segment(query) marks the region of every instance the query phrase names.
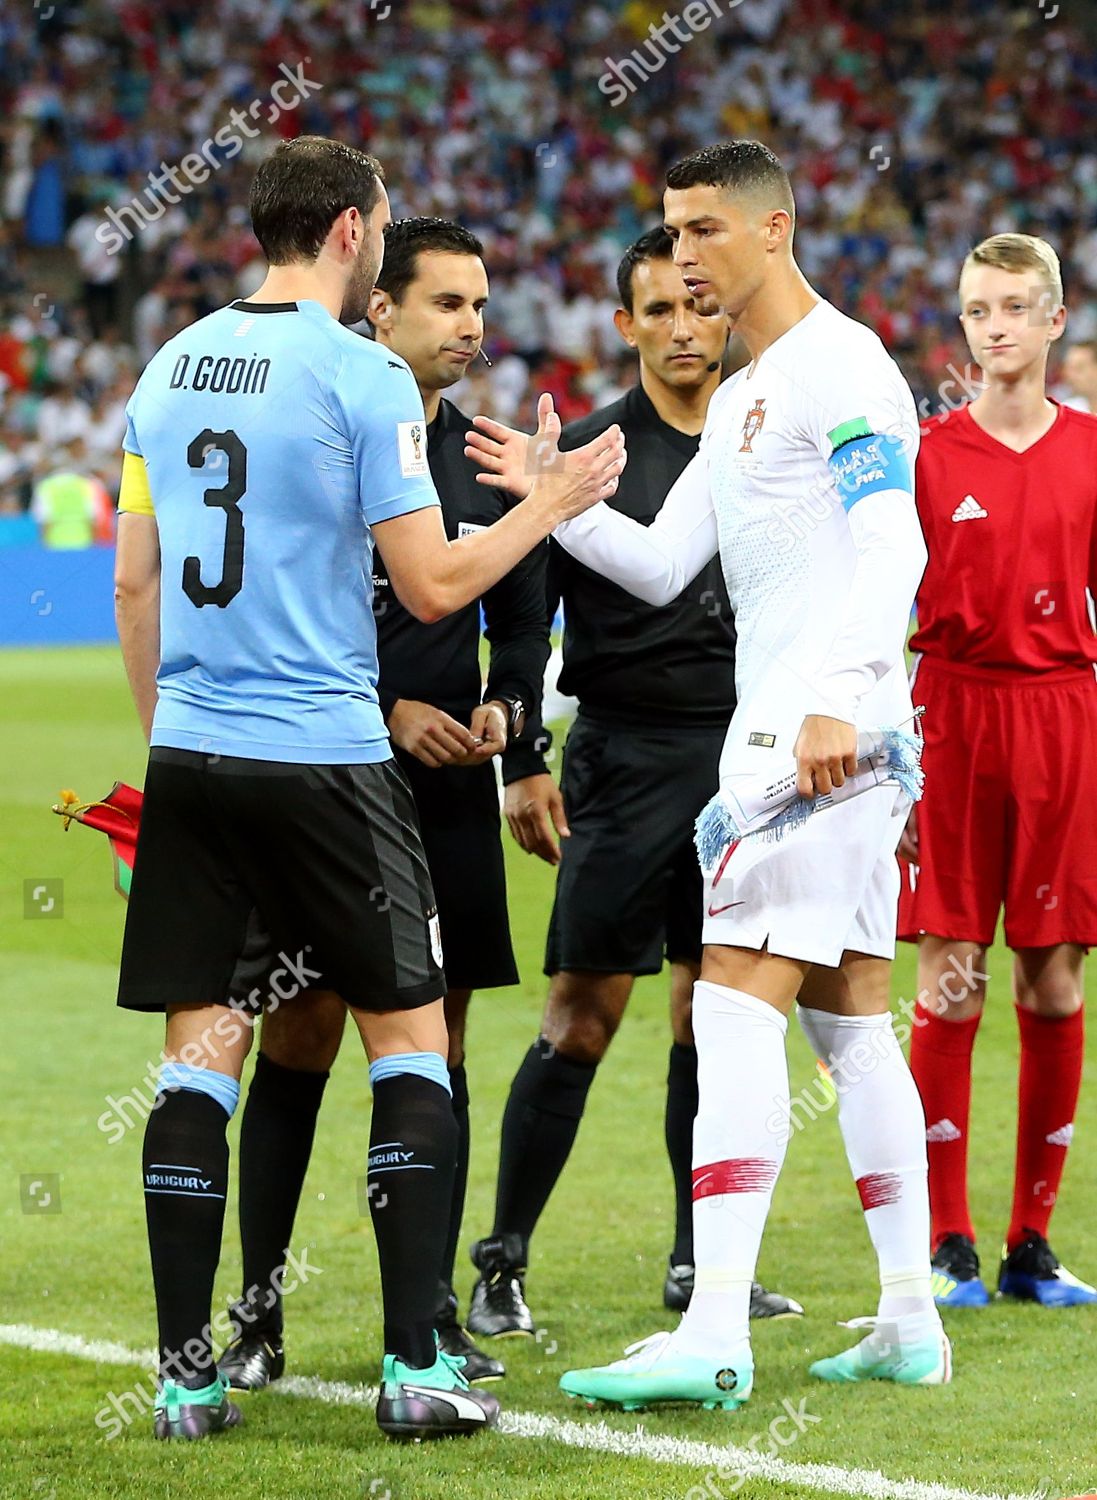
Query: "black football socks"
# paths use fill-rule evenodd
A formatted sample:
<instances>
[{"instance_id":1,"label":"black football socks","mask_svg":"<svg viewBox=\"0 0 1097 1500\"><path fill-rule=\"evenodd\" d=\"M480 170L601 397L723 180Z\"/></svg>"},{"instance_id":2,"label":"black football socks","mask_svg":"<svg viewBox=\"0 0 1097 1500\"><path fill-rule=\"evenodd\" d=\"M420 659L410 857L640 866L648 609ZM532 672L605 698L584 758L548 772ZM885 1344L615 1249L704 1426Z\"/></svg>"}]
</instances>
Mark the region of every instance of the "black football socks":
<instances>
[{"instance_id":1,"label":"black football socks","mask_svg":"<svg viewBox=\"0 0 1097 1500\"><path fill-rule=\"evenodd\" d=\"M447 1237L444 1249L437 1304L439 1311L451 1312L447 1304L453 1296L453 1274L466 1198L470 1150L469 1099L466 1070L463 1063L449 1069L449 1078L452 1095L452 1107L457 1129L457 1149Z\"/></svg>"},{"instance_id":2,"label":"black football socks","mask_svg":"<svg viewBox=\"0 0 1097 1500\"><path fill-rule=\"evenodd\" d=\"M379 1058L370 1065L373 1107L366 1191L377 1242L383 1294L385 1349L411 1368L424 1369L436 1363L435 1324L439 1283L451 1214L458 1134L445 1062L437 1053L415 1053Z\"/></svg>"},{"instance_id":3,"label":"black football socks","mask_svg":"<svg viewBox=\"0 0 1097 1500\"><path fill-rule=\"evenodd\" d=\"M235 1080L207 1069L187 1069L181 1064L167 1064L162 1077L162 1090L147 1121L143 1149L143 1175L148 1233L159 1328L160 1375L194 1390L208 1386L215 1377L210 1325L213 1285L220 1254L228 1176L226 1128L239 1087ZM198 1074L203 1087L191 1086L190 1074Z\"/></svg>"},{"instance_id":4,"label":"black football socks","mask_svg":"<svg viewBox=\"0 0 1097 1500\"><path fill-rule=\"evenodd\" d=\"M517 1233L527 1242L561 1173L574 1143L597 1065L568 1059L541 1036L528 1052L513 1080L502 1123L494 1234Z\"/></svg>"},{"instance_id":5,"label":"black football socks","mask_svg":"<svg viewBox=\"0 0 1097 1500\"><path fill-rule=\"evenodd\" d=\"M692 1208L692 1152L694 1123L698 1108L697 1053L695 1046L673 1042L670 1049L665 1112L665 1140L674 1183L675 1199L675 1240L670 1259L674 1265L693 1264Z\"/></svg>"},{"instance_id":6,"label":"black football socks","mask_svg":"<svg viewBox=\"0 0 1097 1500\"><path fill-rule=\"evenodd\" d=\"M276 1272L283 1269L314 1140L317 1119L329 1073L288 1069L259 1052L243 1113L239 1146L239 1217L243 1264L243 1296L234 1311L241 1334L250 1329L261 1336L280 1337L282 1329L282 1300Z\"/></svg>"}]
</instances>

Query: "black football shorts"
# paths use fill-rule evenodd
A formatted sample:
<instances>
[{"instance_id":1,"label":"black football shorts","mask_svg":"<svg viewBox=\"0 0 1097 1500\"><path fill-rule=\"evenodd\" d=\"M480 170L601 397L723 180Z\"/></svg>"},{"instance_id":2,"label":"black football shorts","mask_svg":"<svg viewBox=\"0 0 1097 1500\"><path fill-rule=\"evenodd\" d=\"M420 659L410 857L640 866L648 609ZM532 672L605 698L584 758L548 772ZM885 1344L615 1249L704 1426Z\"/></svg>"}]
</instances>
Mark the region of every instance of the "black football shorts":
<instances>
[{"instance_id":1,"label":"black football shorts","mask_svg":"<svg viewBox=\"0 0 1097 1500\"><path fill-rule=\"evenodd\" d=\"M355 765L295 765L153 747L150 756L122 953L118 1004L136 1010L159 1010L176 1003L235 1004L256 1010L308 987L334 990L353 1007L376 1012L413 1009L442 996L446 988L437 911L411 792L395 760Z\"/></svg>"},{"instance_id":2,"label":"black football shorts","mask_svg":"<svg viewBox=\"0 0 1097 1500\"><path fill-rule=\"evenodd\" d=\"M498 789L493 762L469 767L430 767L398 749L395 756L412 790L418 812L420 830L438 910L447 981L452 988L476 990L517 984L518 978L510 932Z\"/></svg>"},{"instance_id":3,"label":"black football shorts","mask_svg":"<svg viewBox=\"0 0 1097 1500\"><path fill-rule=\"evenodd\" d=\"M577 970L638 975L659 973L664 960L700 963L703 884L693 840L695 818L717 789L719 759L725 736L724 728L625 728L606 724L580 714L566 739L561 785L571 837L561 841L561 859L546 947L545 974Z\"/></svg>"}]
</instances>

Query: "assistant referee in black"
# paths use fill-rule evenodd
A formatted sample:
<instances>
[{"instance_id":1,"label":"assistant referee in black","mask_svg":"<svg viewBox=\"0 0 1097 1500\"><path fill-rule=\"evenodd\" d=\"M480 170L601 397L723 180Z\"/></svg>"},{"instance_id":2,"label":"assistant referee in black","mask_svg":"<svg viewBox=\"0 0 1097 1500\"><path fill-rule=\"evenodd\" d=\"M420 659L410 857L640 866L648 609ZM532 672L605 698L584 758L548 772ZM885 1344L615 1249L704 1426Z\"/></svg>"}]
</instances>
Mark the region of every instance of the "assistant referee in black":
<instances>
[{"instance_id":1,"label":"assistant referee in black","mask_svg":"<svg viewBox=\"0 0 1097 1500\"><path fill-rule=\"evenodd\" d=\"M690 1020L692 989L701 969L702 880L692 838L695 817L717 788L719 759L734 701L734 624L718 557L667 607L653 608L581 564L550 540L547 589L549 619L562 601L564 617L562 692L579 699L578 716L566 742L559 790L543 759L550 738L539 728L508 749L504 763L507 818L521 847L560 867L544 959L550 986L538 1038L517 1070L504 1114L493 1234L472 1246L479 1274L467 1322L472 1333L488 1336L533 1331L523 1285L530 1237L569 1155L597 1068L621 1021L636 977L670 968L671 1031L665 1133L676 1197L676 1227L663 1290L666 1306L682 1310L692 1294L692 1130L697 1107L696 1056ZM617 402L564 428L560 449L576 448L615 422L624 430L629 458L617 492L609 504L648 525L697 449L710 397L721 381L727 323L698 314L673 262L671 238L659 227L630 245L618 269L617 330L640 357L640 382ZM755 1285L752 1316L786 1316L801 1312L798 1304Z\"/></svg>"},{"instance_id":2,"label":"assistant referee in black","mask_svg":"<svg viewBox=\"0 0 1097 1500\"><path fill-rule=\"evenodd\" d=\"M502 1377L503 1364L474 1347L459 1323L452 1276L464 1205L469 1155L468 1091L464 1063L465 1022L472 990L515 984L519 980L510 937L497 782L492 761L536 719L550 647L544 602L547 547L542 544L479 600L431 625L420 622L398 601L377 553L373 583L380 673L378 695L397 759L411 786L438 909L446 977L445 1015L449 1037L449 1073L459 1131L458 1155L436 1325L443 1351L465 1357L465 1379L484 1380ZM489 287L479 240L460 225L438 218L411 218L386 227L384 262L368 310L375 337L407 362L421 390L427 425L402 433L404 465L428 468L441 501L444 526L451 541L494 524L512 504L505 491L476 483L477 466L463 454L469 419L440 394L460 379L480 350ZM336 997L313 995L268 1014L241 1128L240 1212L244 1286L267 1288L288 1247L324 1087L341 1041L346 1009ZM242 1333L223 1354L219 1367L238 1388L257 1389L280 1375L284 1367L281 1301L237 1319ZM481 606L490 652L486 689L482 689L480 660Z\"/></svg>"}]
</instances>

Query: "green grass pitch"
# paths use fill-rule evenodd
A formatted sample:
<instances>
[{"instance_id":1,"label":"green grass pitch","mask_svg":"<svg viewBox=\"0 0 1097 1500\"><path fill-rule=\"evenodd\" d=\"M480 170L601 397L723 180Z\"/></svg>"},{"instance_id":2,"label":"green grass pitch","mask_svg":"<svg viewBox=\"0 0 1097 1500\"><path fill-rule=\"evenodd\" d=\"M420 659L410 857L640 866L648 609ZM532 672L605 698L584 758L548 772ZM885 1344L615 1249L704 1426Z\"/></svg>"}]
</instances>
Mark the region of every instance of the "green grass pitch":
<instances>
[{"instance_id":1,"label":"green grass pitch","mask_svg":"<svg viewBox=\"0 0 1097 1500\"><path fill-rule=\"evenodd\" d=\"M91 830L63 830L48 810L62 786L100 797L117 777L141 784L143 751L117 652L104 649L0 653L2 934L3 1045L0 1054L0 1321L148 1349L155 1335L139 1182L140 1128L113 1145L95 1123L114 1097L140 1085L161 1041L160 1021L117 1012L113 994L124 907L111 888L107 841ZM761 1276L804 1301L806 1319L756 1327L757 1393L742 1413L667 1412L606 1418L609 1432L769 1448L765 1433L786 1399L819 1419L780 1454L788 1464L831 1465L830 1493L870 1493L863 1471L914 1481L910 1500L932 1500L931 1483L983 1493L1073 1495L1097 1488L1096 1308L1054 1312L1008 1304L950 1316L957 1376L948 1389L830 1388L807 1378L808 1361L854 1339L836 1320L873 1311L874 1264L832 1112L794 1135L762 1253ZM110 1441L94 1420L109 1396L148 1380L142 1368L20 1348L0 1335L0 1498L30 1500L199 1495L377 1500L620 1497L819 1495L824 1476L707 1480L704 1465L654 1460L643 1444L610 1454L502 1431L471 1442L398 1448L379 1437L370 1409L268 1392L247 1400L245 1429L203 1445L154 1445L145 1419ZM505 1408L593 1427L596 1421L555 1389L564 1368L617 1356L624 1344L670 1324L659 1296L673 1220L661 1125L668 1036L664 980L640 982L629 1015L597 1080L575 1152L536 1237L527 1289L544 1338L506 1343ZM294 1242L321 1271L287 1303L289 1370L331 1381L373 1382L379 1371L380 1307L373 1240L355 1188L365 1163L370 1098L363 1058L349 1032L324 1105ZM509 1079L536 1031L543 988L540 961L552 873L508 844L512 914L523 985L475 997L468 1046L475 1140L464 1242L489 1228L499 1125ZM1009 997L1009 956L996 949L991 964L991 1003L976 1054L972 1191L985 1265L993 1267L1010 1200L1016 1088L1016 1030ZM1086 1279L1097 1275L1097 1090L1088 1079L1052 1241L1068 1265ZM24 916L24 882L64 881L61 916ZM59 1173L60 1212L25 1211L20 1179ZM235 1203L230 1200L218 1306L239 1288ZM789 1041L794 1091L812 1081L814 1062L796 1026ZM900 950L895 998L913 994L913 953ZM464 1305L473 1271L463 1260L458 1279Z\"/></svg>"}]
</instances>

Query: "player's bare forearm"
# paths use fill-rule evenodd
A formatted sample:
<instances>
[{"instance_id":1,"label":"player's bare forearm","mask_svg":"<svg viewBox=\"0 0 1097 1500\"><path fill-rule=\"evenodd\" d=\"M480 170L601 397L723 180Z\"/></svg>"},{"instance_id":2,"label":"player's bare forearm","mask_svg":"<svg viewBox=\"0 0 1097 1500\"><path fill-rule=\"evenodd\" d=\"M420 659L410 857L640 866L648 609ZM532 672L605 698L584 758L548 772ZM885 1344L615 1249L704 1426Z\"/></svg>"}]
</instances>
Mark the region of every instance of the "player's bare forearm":
<instances>
[{"instance_id":1,"label":"player's bare forearm","mask_svg":"<svg viewBox=\"0 0 1097 1500\"><path fill-rule=\"evenodd\" d=\"M143 596L116 593L115 614L124 663L132 695L146 740L150 738L153 717L157 700L157 675L160 658L159 623L160 591L158 585Z\"/></svg>"},{"instance_id":2,"label":"player's bare forearm","mask_svg":"<svg viewBox=\"0 0 1097 1500\"><path fill-rule=\"evenodd\" d=\"M442 612L447 613L484 594L548 537L557 523L553 518L558 512L557 498L550 492L538 493L535 488L526 500L514 507L490 527L450 543L436 575L443 597L454 601Z\"/></svg>"},{"instance_id":3,"label":"player's bare forearm","mask_svg":"<svg viewBox=\"0 0 1097 1500\"><path fill-rule=\"evenodd\" d=\"M115 571L115 617L127 677L146 741L150 738L157 697L157 677L160 661L160 559L158 531L153 517L122 514L119 518Z\"/></svg>"},{"instance_id":4,"label":"player's bare forearm","mask_svg":"<svg viewBox=\"0 0 1097 1500\"><path fill-rule=\"evenodd\" d=\"M378 547L383 552L391 583L402 604L422 622L431 624L483 595L553 530L555 509L548 497L532 496L483 531L452 541L446 538L439 511L424 509L377 524L373 528Z\"/></svg>"}]
</instances>

